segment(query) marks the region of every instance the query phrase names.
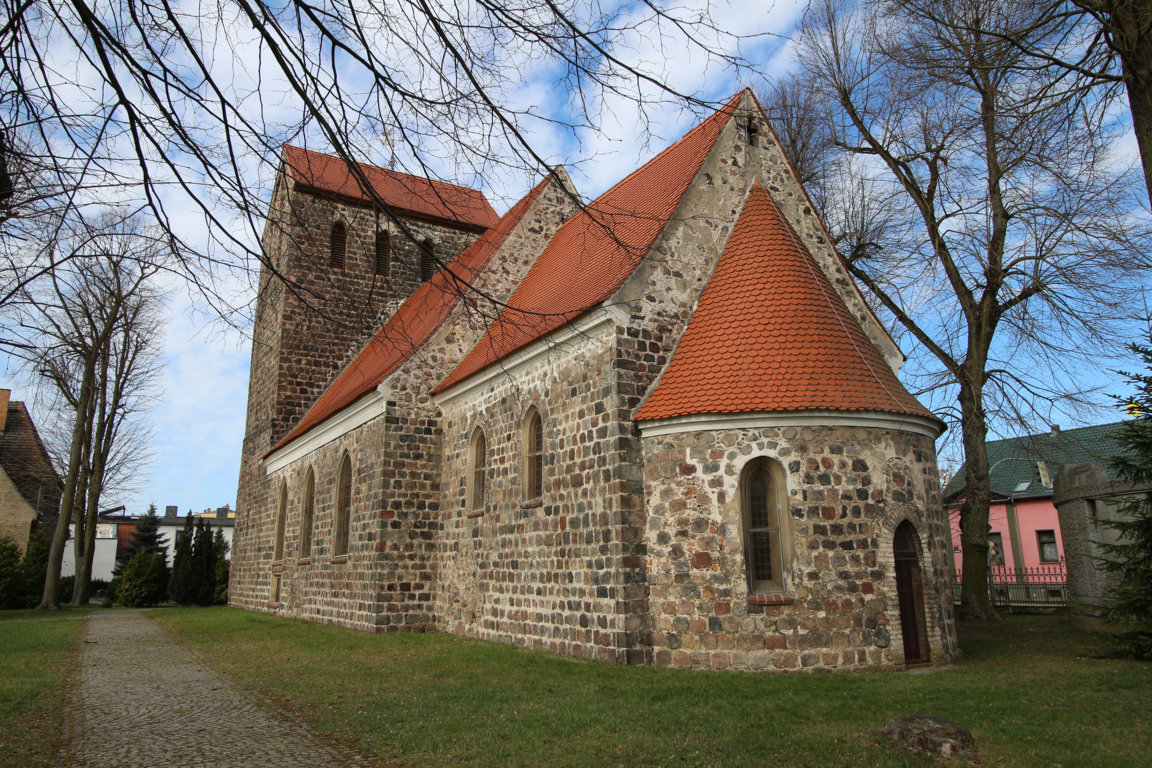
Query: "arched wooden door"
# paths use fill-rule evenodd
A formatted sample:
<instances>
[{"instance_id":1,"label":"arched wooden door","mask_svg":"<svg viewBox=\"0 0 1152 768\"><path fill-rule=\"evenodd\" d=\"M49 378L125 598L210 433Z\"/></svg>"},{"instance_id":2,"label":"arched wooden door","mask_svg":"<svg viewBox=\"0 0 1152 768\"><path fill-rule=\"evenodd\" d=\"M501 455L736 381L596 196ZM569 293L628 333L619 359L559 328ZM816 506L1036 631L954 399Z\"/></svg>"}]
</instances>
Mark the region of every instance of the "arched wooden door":
<instances>
[{"instance_id":1,"label":"arched wooden door","mask_svg":"<svg viewBox=\"0 0 1152 768\"><path fill-rule=\"evenodd\" d=\"M893 543L896 582L905 659L906 664L927 663L930 659L923 596L923 586L919 554L919 541L914 526L905 520L896 528Z\"/></svg>"}]
</instances>

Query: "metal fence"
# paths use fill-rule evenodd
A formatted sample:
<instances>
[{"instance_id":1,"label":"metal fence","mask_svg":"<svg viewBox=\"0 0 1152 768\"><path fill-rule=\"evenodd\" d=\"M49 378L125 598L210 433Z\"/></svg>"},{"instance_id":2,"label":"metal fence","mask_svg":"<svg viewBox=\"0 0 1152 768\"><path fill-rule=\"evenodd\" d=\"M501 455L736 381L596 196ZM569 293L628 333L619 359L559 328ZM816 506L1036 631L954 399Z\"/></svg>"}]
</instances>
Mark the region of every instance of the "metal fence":
<instances>
[{"instance_id":1,"label":"metal fence","mask_svg":"<svg viewBox=\"0 0 1152 768\"><path fill-rule=\"evenodd\" d=\"M995 608L1033 608L1064 607L1068 605L1066 562L1062 560L1057 563L1046 564L1028 568L1009 568L1003 565L989 566L988 583L990 599ZM960 586L962 575L958 571L954 588L954 601L960 603Z\"/></svg>"}]
</instances>

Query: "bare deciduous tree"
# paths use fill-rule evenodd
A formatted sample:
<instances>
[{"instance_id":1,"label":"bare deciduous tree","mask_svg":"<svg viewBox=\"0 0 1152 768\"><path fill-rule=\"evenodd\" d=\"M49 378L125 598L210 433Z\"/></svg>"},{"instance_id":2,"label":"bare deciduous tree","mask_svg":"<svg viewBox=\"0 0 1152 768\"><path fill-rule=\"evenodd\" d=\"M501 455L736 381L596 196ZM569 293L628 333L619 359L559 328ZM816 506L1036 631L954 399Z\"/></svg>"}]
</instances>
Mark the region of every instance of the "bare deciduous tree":
<instances>
[{"instance_id":1,"label":"bare deciduous tree","mask_svg":"<svg viewBox=\"0 0 1152 768\"><path fill-rule=\"evenodd\" d=\"M777 87L766 111L783 113L779 101L802 91L824 120L807 145L828 147L817 164L825 178L824 215L850 271L901 333L921 349L921 393L946 393L958 400L937 409L960 425L967 470L967 493L961 512L963 559L962 612L977 617L991 616L986 587L990 490L985 442L990 420L1021 418L1030 405L1057 400L1076 388L1073 360L1089 364L1114 342L1113 330L1134 311L1150 265L1150 224L1140 205L1139 179L1111 154L1105 99L1094 99L1066 69L1029 66L1029 50L1054 44L1052 27L1036 24L1036 7L992 0L893 0L850 5L832 0L812 7L798 33L801 90Z\"/></svg>"},{"instance_id":2,"label":"bare deciduous tree","mask_svg":"<svg viewBox=\"0 0 1152 768\"><path fill-rule=\"evenodd\" d=\"M694 56L700 65L740 65L738 36L724 32L712 21L707 1L682 8L667 3L569 0L522 4L488 0L466 3L425 0L367 3L356 0L293 0L278 5L236 0L215 3L44 1L2 0L8 21L0 26L0 153L11 166L25 158L41 158L65 180L64 189L81 190L68 204L82 206L99 189L158 224L180 266L216 310L227 316L234 308L230 297L217 294L216 274L232 277L258 259L271 269L259 246L268 189L284 143L314 144L343 158L368 195L375 197L356 161L390 166L419 175L463 181L509 173L548 171L533 136L546 127L575 137L584 129L595 130L619 99L643 105L662 100L693 101L665 83L666 60ZM180 222L191 213L205 221L192 239ZM658 50L650 62L637 50L640 40ZM524 75L546 75L542 89ZM19 275L39 273L19 262ZM385 216L390 212L383 199L374 200Z\"/></svg>"},{"instance_id":3,"label":"bare deciduous tree","mask_svg":"<svg viewBox=\"0 0 1152 768\"><path fill-rule=\"evenodd\" d=\"M1054 66L1062 68L1080 80L1082 86L1104 91L1100 98L1108 98L1122 91L1126 94L1143 169L1149 200L1152 201L1152 0L1030 0L1030 28L1020 34L1018 30L1008 30L1013 36L1006 39L1028 55L1022 66ZM998 35L1006 31L993 26L982 30L985 34Z\"/></svg>"},{"instance_id":4,"label":"bare deciduous tree","mask_svg":"<svg viewBox=\"0 0 1152 768\"><path fill-rule=\"evenodd\" d=\"M7 332L21 341L15 345L29 375L45 381L70 427L62 470L65 480L58 523L53 536L41 608L55 608L62 558L71 523L76 547L76 581L72 598L74 605L87 602L98 513L104 488L127 463L125 441L136 451L144 447L130 419L148 404L158 359L158 323L162 299L153 286L163 245L139 231L104 230L88 236L84 256L52 271L43 285L21 291L19 301L7 307L13 317Z\"/></svg>"}]
</instances>

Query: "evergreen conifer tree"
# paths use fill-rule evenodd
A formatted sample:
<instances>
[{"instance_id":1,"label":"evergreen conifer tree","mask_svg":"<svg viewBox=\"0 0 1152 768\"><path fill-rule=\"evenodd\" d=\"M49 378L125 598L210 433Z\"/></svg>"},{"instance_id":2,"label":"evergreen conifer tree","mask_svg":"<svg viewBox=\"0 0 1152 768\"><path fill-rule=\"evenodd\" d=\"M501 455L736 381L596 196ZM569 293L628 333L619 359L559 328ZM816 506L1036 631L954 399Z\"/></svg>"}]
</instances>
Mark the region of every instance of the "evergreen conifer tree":
<instances>
[{"instance_id":1,"label":"evergreen conifer tree","mask_svg":"<svg viewBox=\"0 0 1152 768\"><path fill-rule=\"evenodd\" d=\"M178 604L186 605L194 602L193 573L193 549L194 539L193 518L191 514L186 517L183 530L176 535L176 539L171 576L169 584L169 597Z\"/></svg>"},{"instance_id":2,"label":"evergreen conifer tree","mask_svg":"<svg viewBox=\"0 0 1152 768\"><path fill-rule=\"evenodd\" d=\"M1103 617L1129 629L1119 637L1125 652L1133 657L1152 660L1152 499L1145 493L1126 504L1119 519L1105 523L1118 532L1116 543L1101 543L1105 554L1100 564L1106 571L1120 575L1119 581L1109 591L1113 600L1103 613ZM1135 396L1121 400L1121 405L1136 418L1122 424L1118 438L1125 451L1109 460L1110 467L1121 479L1134 485L1152 484L1152 373L1136 374L1124 373L1136 390ZM1148 369L1152 372L1152 346L1134 344L1130 347L1140 356Z\"/></svg>"},{"instance_id":3,"label":"evergreen conifer tree","mask_svg":"<svg viewBox=\"0 0 1152 768\"><path fill-rule=\"evenodd\" d=\"M193 595L192 602L204 606L211 605L215 600L216 572L216 563L217 559L211 526L202 518L197 518L193 548L192 566L193 578Z\"/></svg>"},{"instance_id":4,"label":"evergreen conifer tree","mask_svg":"<svg viewBox=\"0 0 1152 768\"><path fill-rule=\"evenodd\" d=\"M215 587L214 604L227 604L228 596L228 586L230 575L230 562L228 558L229 545L225 539L222 528L217 528L214 535L213 542L216 556L215 575Z\"/></svg>"},{"instance_id":5,"label":"evergreen conifer tree","mask_svg":"<svg viewBox=\"0 0 1152 768\"><path fill-rule=\"evenodd\" d=\"M167 559L166 548L168 543L166 537L160 533L161 518L157 514L156 505L152 503L145 514L138 519L132 539L127 548L123 557L118 559L113 572L113 577L118 577L135 554L141 550L159 552L164 554L165 567L167 567Z\"/></svg>"},{"instance_id":6,"label":"evergreen conifer tree","mask_svg":"<svg viewBox=\"0 0 1152 768\"><path fill-rule=\"evenodd\" d=\"M121 603L128 607L145 607L155 605L163 601L167 591L168 571L163 553L148 549L140 549L127 564L120 579L118 598Z\"/></svg>"}]
</instances>

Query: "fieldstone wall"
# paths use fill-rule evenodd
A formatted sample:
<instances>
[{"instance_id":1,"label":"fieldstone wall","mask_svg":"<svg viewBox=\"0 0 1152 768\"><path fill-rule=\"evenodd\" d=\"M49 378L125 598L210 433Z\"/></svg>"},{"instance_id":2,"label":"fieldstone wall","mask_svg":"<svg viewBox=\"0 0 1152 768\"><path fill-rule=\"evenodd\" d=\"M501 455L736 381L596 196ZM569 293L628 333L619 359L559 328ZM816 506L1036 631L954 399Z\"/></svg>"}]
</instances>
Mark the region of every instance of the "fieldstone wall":
<instances>
[{"instance_id":1,"label":"fieldstone wall","mask_svg":"<svg viewBox=\"0 0 1152 768\"><path fill-rule=\"evenodd\" d=\"M532 366L496 377L483 388L443 406L445 443L443 471L444 499L438 625L443 631L612 663L641 663L647 658L639 609L645 605L641 550L642 498L630 476L638 466L626 408L616 389L616 325L612 323L579 337ZM526 498L522 421L532 406L541 414L544 436L543 494L539 499ZM477 427L485 433L489 463L485 504L479 511L469 508L470 438Z\"/></svg>"},{"instance_id":2,"label":"fieldstone wall","mask_svg":"<svg viewBox=\"0 0 1152 768\"><path fill-rule=\"evenodd\" d=\"M262 241L263 250L268 263L262 266L259 278L253 332L245 434L242 449L230 574L229 599L231 604L253 609L267 601L270 577L266 568L272 557L271 534L261 534L261 517L265 517L270 506L270 488L261 457L272 445L272 432L278 397L278 374L286 293L284 280L279 277L287 271L291 260L290 231L283 220L288 207L288 187L282 176L275 186Z\"/></svg>"},{"instance_id":3,"label":"fieldstone wall","mask_svg":"<svg viewBox=\"0 0 1152 768\"><path fill-rule=\"evenodd\" d=\"M263 479L262 505L247 516L249 528L259 528L259 549L254 564L257 597L250 607L325 622L378 631L423 629L432 623L437 565L436 546L440 524L440 458L442 454L439 412L427 394L478 340L488 308L476 300L460 303L434 336L379 387L386 400L381 416L320 447L288 467ZM477 294L499 301L506 299L560 223L572 212L571 200L554 182L542 191L537 201L505 240L504 248L474 281ZM332 544L337 473L345 451L351 457L353 469L350 541L348 554L334 558ZM308 468L316 472L311 558L299 558L300 528ZM272 562L279 487L282 480L288 483L288 506L283 560ZM270 601L273 577L280 577L280 601Z\"/></svg>"},{"instance_id":4,"label":"fieldstone wall","mask_svg":"<svg viewBox=\"0 0 1152 768\"><path fill-rule=\"evenodd\" d=\"M887 430L828 426L713 430L643 438L648 522L646 533L654 658L659 665L708 669L801 670L872 668L904 663L891 540L896 526L906 518L916 527L921 543L926 615L933 661L947 660L955 647L948 579L947 525L940 503L933 442L926 437ZM788 510L782 525L791 557L782 594L750 595L746 578L738 481L745 464L758 457L769 457L785 469Z\"/></svg>"},{"instance_id":5,"label":"fieldstone wall","mask_svg":"<svg viewBox=\"0 0 1152 768\"><path fill-rule=\"evenodd\" d=\"M1116 543L1119 533L1106 523L1122 519L1124 506L1135 497L1152 493L1152 485L1134 486L1109 480L1106 469L1098 465L1069 465L1061 468L1054 480L1053 502L1057 510L1065 554L1070 618L1074 624L1091 629L1107 629L1099 619L1100 611L1109 599L1108 590L1119 582L1119 574L1106 573L1098 565L1098 558L1105 554L1101 543Z\"/></svg>"},{"instance_id":6,"label":"fieldstone wall","mask_svg":"<svg viewBox=\"0 0 1152 768\"><path fill-rule=\"evenodd\" d=\"M339 370L350 361L393 309L421 283L418 241L428 236L434 243L440 260L452 259L479 236L477 228L410 219L399 223L370 207L293 189L282 175L274 190L262 244L268 262L261 268L253 337L247 420L241 460L229 601L247 608L263 608L268 602L278 486L267 476L261 459L302 417ZM342 270L330 267L330 231L336 219L345 222L347 238L345 266ZM377 228L391 231L391 265L387 276L376 275L375 239Z\"/></svg>"},{"instance_id":7,"label":"fieldstone wall","mask_svg":"<svg viewBox=\"0 0 1152 768\"><path fill-rule=\"evenodd\" d=\"M380 468L373 458L381 454L382 431L366 424L315 450L310 456L269 477L270 488L269 535L274 529L279 486L282 480L287 483L288 499L283 560L268 562L269 579L280 578L280 601L274 601L270 591L264 608L324 623L334 623L359 629L375 630L384 599L381 570L377 565L381 497ZM350 457L352 470L349 540L347 555L334 555L334 528L338 470L345 453ZM300 558L301 525L306 477L309 468L315 473L311 557Z\"/></svg>"}]
</instances>

